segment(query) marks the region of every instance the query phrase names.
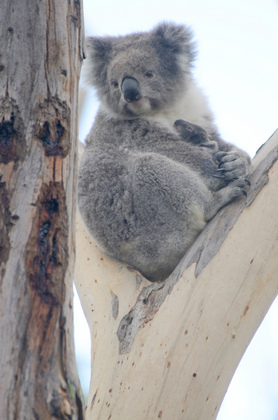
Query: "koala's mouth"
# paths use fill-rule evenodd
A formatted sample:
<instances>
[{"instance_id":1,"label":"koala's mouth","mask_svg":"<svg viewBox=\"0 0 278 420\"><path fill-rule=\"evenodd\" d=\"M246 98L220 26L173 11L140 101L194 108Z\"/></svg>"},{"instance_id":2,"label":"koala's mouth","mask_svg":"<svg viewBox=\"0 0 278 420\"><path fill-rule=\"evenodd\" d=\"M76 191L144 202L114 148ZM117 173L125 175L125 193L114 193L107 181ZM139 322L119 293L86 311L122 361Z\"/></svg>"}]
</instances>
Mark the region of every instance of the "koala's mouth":
<instances>
[{"instance_id":1,"label":"koala's mouth","mask_svg":"<svg viewBox=\"0 0 278 420\"><path fill-rule=\"evenodd\" d=\"M142 97L137 101L129 103L127 103L127 108L135 114L137 115L141 115L149 112L151 108L151 105L149 99L145 97Z\"/></svg>"}]
</instances>

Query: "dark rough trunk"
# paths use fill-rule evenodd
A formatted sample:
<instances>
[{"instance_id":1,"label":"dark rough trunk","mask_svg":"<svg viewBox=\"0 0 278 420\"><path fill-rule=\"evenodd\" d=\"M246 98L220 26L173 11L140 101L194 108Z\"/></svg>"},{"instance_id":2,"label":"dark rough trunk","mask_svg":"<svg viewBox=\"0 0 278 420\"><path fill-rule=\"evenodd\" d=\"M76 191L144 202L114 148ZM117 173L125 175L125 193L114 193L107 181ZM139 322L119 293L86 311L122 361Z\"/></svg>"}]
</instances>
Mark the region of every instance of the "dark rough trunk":
<instances>
[{"instance_id":1,"label":"dark rough trunk","mask_svg":"<svg viewBox=\"0 0 278 420\"><path fill-rule=\"evenodd\" d=\"M0 346L0 417L4 419L18 419L83 418L83 407L74 356L72 302L73 298L72 287L74 252L76 166L77 112L78 82L83 53L82 18L82 1L55 2L50 0L35 1L31 0L5 0L1 3L0 26L1 30L0 61Z\"/></svg>"}]
</instances>

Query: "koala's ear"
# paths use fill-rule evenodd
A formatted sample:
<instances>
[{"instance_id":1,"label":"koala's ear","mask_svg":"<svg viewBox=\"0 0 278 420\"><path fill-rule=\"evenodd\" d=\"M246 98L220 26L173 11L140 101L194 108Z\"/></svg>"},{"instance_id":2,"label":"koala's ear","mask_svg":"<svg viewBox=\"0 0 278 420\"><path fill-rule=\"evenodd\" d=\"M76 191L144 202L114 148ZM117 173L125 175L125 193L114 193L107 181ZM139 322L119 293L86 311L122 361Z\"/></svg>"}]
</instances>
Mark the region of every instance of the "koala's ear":
<instances>
[{"instance_id":1,"label":"koala's ear","mask_svg":"<svg viewBox=\"0 0 278 420\"><path fill-rule=\"evenodd\" d=\"M88 83L96 87L102 83L102 79L105 77L107 66L110 60L112 53L113 41L112 37L88 37L86 40L86 59L84 63L83 74L84 83Z\"/></svg>"},{"instance_id":2,"label":"koala's ear","mask_svg":"<svg viewBox=\"0 0 278 420\"><path fill-rule=\"evenodd\" d=\"M98 59L102 60L103 59L107 59L110 54L112 50L112 40L108 37L104 38L94 37L88 37L86 40L86 46L88 54L90 58Z\"/></svg>"},{"instance_id":3,"label":"koala's ear","mask_svg":"<svg viewBox=\"0 0 278 420\"><path fill-rule=\"evenodd\" d=\"M184 25L180 25L173 23L164 22L159 24L153 29L152 34L152 39L154 43L154 46L162 48L169 50L173 53L181 55L187 55L189 62L193 61L196 55L196 46L193 40L193 34L190 28Z\"/></svg>"}]
</instances>

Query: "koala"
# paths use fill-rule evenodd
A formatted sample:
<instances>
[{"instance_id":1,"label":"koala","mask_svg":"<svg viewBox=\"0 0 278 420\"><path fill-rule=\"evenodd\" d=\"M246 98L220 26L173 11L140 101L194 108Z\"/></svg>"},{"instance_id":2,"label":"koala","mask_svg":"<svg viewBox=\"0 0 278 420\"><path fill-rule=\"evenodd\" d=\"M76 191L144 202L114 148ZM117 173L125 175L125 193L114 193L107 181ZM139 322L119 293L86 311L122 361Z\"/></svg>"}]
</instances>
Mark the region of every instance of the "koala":
<instances>
[{"instance_id":1,"label":"koala","mask_svg":"<svg viewBox=\"0 0 278 420\"><path fill-rule=\"evenodd\" d=\"M218 150L218 145L216 141L212 141L209 137L206 131L201 127L195 124L193 124L183 120L178 120L174 122L174 127L179 134L180 138L183 140L199 146L206 149L214 155Z\"/></svg>"},{"instance_id":2,"label":"koala","mask_svg":"<svg viewBox=\"0 0 278 420\"><path fill-rule=\"evenodd\" d=\"M78 200L80 212L89 232L99 245L108 255L137 269L150 281L163 281L169 276L206 224L221 208L244 194L250 166L250 158L245 152L222 140L213 121L213 115L202 92L193 78L193 64L195 56L195 47L190 30L187 26L164 22L159 24L149 32L116 37L93 37L88 39L87 46L88 57L86 67L87 80L96 90L100 104L93 126L87 137L85 151L81 159L78 180Z\"/></svg>"}]
</instances>

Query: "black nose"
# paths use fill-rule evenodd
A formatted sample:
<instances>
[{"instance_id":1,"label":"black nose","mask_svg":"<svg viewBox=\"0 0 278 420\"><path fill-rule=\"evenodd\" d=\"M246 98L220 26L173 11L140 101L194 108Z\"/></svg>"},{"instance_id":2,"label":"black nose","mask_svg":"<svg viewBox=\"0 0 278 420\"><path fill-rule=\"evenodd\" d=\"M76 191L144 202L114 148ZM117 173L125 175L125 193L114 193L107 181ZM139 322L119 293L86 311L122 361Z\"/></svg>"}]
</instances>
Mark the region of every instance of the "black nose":
<instances>
[{"instance_id":1,"label":"black nose","mask_svg":"<svg viewBox=\"0 0 278 420\"><path fill-rule=\"evenodd\" d=\"M139 84L137 80L133 78L129 77L125 77L122 83L121 89L123 94L124 100L129 103L132 102L140 100L141 97L139 88Z\"/></svg>"}]
</instances>

